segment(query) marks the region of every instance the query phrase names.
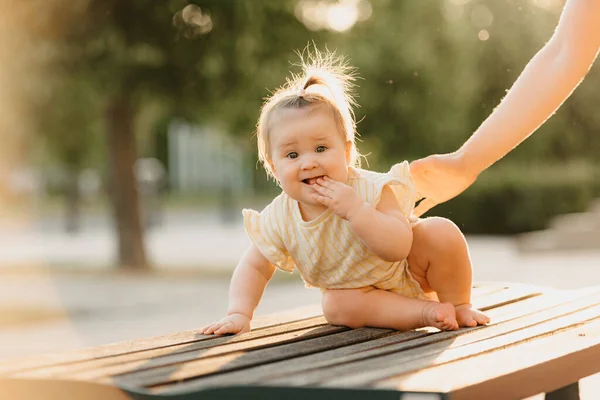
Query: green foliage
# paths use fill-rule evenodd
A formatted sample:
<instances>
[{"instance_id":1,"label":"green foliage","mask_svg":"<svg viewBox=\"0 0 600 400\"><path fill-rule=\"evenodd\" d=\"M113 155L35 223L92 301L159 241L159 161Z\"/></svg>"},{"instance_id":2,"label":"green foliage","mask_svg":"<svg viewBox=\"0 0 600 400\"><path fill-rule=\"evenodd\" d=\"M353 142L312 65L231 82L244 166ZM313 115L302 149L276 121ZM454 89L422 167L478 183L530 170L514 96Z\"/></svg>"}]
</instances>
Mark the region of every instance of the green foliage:
<instances>
[{"instance_id":1,"label":"green foliage","mask_svg":"<svg viewBox=\"0 0 600 400\"><path fill-rule=\"evenodd\" d=\"M292 62L298 61L294 52L313 40L320 48L327 46L349 56L351 63L359 68L359 127L366 151L373 153L375 160L386 162L456 149L494 108L527 62L547 40L556 24L560 7L544 9L527 0L496 1L480 0L456 2L433 0L414 2L382 0L372 1L372 17L343 33L307 30L293 13L298 1L269 1L172 0L159 2L90 0L86 15L71 30L69 51L100 96L122 90L135 94L139 109L151 100L164 106L155 115L156 122L164 117L179 116L196 122L217 124L234 134L251 139L262 100L270 91L283 83ZM600 152L600 142L592 140L594 129L600 122L591 99L600 81L596 67L575 95L542 129L543 133L526 143L509 157L513 160L544 159L568 159L574 154L592 155ZM191 3L211 20L210 30L199 30L185 21L181 12ZM482 41L478 36L483 29L489 33L489 40Z\"/></svg>"},{"instance_id":2,"label":"green foliage","mask_svg":"<svg viewBox=\"0 0 600 400\"><path fill-rule=\"evenodd\" d=\"M511 234L544 229L553 216L561 214L585 211L594 197L600 196L600 168L585 162L574 162L567 164L539 165L521 165L492 169L484 173L474 185L458 197L434 208L426 215L437 215L446 217L452 220L466 233Z\"/></svg>"},{"instance_id":3,"label":"green foliage","mask_svg":"<svg viewBox=\"0 0 600 400\"><path fill-rule=\"evenodd\" d=\"M256 170L256 146L253 132L263 98L284 82L292 62L299 61L294 52L314 41L319 48L328 47L348 56L362 78L358 83L360 151L369 154L370 168L378 169L382 165L456 149L492 111L529 60L549 38L558 20L560 3L546 9L529 0L413 1L371 0L372 15L346 32L310 31L295 17L296 0L235 1L215 0L178 0L150 1L88 0L88 8L70 27L68 36L60 50L66 66L60 74L70 81L58 95L49 115L40 114L40 121L53 121L47 126L48 137L56 138L47 149L59 159L70 160L75 153L88 160L98 154L97 128L110 97L125 92L133 99L141 154L167 159L165 129L171 117L182 117L201 124L216 126L242 138L248 149L248 168L255 170L255 187L260 191L272 190L261 169ZM569 177L554 180L532 179L524 183L495 170L514 163L547 165L579 158L593 163L600 151L598 136L600 114L595 110L600 82L600 66L596 66L568 102L533 136L492 170L494 180L484 175L474 187L459 198L438 208L473 231L513 232L540 228L551 214L583 208L593 189L582 187L587 183ZM183 13L192 6L199 13L193 20Z\"/></svg>"},{"instance_id":4,"label":"green foliage","mask_svg":"<svg viewBox=\"0 0 600 400\"><path fill-rule=\"evenodd\" d=\"M78 170L88 165L101 165L102 153L99 148L101 143L100 110L98 102L92 89L85 79L75 79L71 77L54 83L52 94L44 106L40 108L37 119L41 136L38 144L42 145L41 151L48 163L56 163L68 169Z\"/></svg>"}]
</instances>

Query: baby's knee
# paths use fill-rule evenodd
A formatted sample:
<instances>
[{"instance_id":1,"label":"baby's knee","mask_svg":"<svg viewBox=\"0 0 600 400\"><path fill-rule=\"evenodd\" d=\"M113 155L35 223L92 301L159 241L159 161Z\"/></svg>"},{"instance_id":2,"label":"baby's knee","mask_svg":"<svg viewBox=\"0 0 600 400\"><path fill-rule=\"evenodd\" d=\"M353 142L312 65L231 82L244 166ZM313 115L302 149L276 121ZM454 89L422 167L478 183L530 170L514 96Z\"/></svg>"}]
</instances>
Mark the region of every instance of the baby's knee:
<instances>
[{"instance_id":1,"label":"baby's knee","mask_svg":"<svg viewBox=\"0 0 600 400\"><path fill-rule=\"evenodd\" d=\"M347 326L351 328L355 328L362 327L357 308L358 304L356 297L359 293L354 289L336 289L330 290L328 289L323 291L322 302L323 314L328 323L332 325L336 325Z\"/></svg>"},{"instance_id":2,"label":"baby's knee","mask_svg":"<svg viewBox=\"0 0 600 400\"><path fill-rule=\"evenodd\" d=\"M457 246L466 246L466 241L461 231L451 220L440 217L430 217L419 222L415 227L413 231L414 236L413 241L418 240L429 249L446 250L453 250L457 248Z\"/></svg>"}]
</instances>

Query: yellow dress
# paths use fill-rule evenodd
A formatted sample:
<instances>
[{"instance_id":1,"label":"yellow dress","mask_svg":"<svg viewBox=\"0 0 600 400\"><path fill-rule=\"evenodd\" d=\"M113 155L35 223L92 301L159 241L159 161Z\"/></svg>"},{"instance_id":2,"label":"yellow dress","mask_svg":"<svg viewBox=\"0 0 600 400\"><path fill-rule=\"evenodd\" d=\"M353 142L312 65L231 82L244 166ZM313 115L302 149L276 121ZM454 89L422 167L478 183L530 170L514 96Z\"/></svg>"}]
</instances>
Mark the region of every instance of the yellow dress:
<instances>
[{"instance_id":1,"label":"yellow dress","mask_svg":"<svg viewBox=\"0 0 600 400\"><path fill-rule=\"evenodd\" d=\"M311 221L304 221L301 216L298 203L283 192L259 213L249 209L243 210L244 224L248 236L266 258L279 269L289 272L298 270L307 286L325 289L346 289L373 286L379 289L388 290L415 298L426 298L420 286L409 273L407 261L387 262L368 250L361 239L357 237L346 220L327 210ZM400 208L410 221L414 220L412 214L416 198L415 190L407 161L392 166L390 172L382 173L352 168L348 182L363 199L374 206L379 203L383 187L389 186L398 201Z\"/></svg>"}]
</instances>

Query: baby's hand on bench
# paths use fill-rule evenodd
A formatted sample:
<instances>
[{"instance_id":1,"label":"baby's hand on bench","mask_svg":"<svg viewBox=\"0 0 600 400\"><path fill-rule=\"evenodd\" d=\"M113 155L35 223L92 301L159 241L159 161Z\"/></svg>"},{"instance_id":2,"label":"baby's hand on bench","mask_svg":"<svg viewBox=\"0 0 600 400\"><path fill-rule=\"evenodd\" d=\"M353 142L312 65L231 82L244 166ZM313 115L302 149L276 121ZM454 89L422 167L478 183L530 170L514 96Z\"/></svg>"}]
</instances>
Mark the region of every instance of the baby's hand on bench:
<instances>
[{"instance_id":1,"label":"baby's hand on bench","mask_svg":"<svg viewBox=\"0 0 600 400\"><path fill-rule=\"evenodd\" d=\"M235 334L249 332L250 330L250 318L245 315L236 313L227 316L218 321L205 326L200 329L199 333L208 335L213 334L217 334L217 335L229 333Z\"/></svg>"}]
</instances>

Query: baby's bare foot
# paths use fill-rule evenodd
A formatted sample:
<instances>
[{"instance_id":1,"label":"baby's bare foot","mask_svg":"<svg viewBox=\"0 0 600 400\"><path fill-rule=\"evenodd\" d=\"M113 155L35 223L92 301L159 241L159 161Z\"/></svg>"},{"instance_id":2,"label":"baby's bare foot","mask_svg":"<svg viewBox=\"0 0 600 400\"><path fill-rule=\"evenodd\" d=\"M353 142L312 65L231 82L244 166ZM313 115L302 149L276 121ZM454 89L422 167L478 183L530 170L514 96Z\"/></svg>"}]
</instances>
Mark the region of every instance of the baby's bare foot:
<instances>
[{"instance_id":1,"label":"baby's bare foot","mask_svg":"<svg viewBox=\"0 0 600 400\"><path fill-rule=\"evenodd\" d=\"M456 330L459 326L456 317L455 307L449 303L440 303L435 301L431 301L423 307L423 313L422 313L425 326L432 326L442 330Z\"/></svg>"},{"instance_id":2,"label":"baby's bare foot","mask_svg":"<svg viewBox=\"0 0 600 400\"><path fill-rule=\"evenodd\" d=\"M455 307L456 314L456 318L458 322L459 326L474 327L478 325L485 325L490 322L490 318L477 309L472 308L472 305L467 303Z\"/></svg>"}]
</instances>

